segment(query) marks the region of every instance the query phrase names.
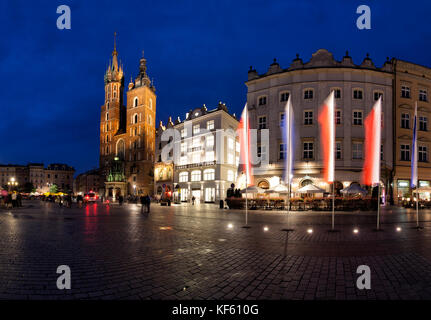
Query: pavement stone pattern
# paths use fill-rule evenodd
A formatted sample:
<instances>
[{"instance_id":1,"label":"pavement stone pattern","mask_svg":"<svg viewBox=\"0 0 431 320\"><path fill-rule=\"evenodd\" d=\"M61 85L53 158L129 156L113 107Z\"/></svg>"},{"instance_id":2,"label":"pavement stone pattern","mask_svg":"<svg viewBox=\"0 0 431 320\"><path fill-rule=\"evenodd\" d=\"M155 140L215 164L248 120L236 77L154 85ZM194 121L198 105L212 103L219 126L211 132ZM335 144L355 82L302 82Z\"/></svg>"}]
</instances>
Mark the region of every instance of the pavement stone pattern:
<instances>
[{"instance_id":1,"label":"pavement stone pattern","mask_svg":"<svg viewBox=\"0 0 431 320\"><path fill-rule=\"evenodd\" d=\"M376 217L374 212L356 212L336 213L336 228L340 232L330 233L331 214L319 212L294 212L254 211L248 212L249 229L243 228L245 211L220 209L215 205L210 204L163 207L153 203L150 214L143 214L139 205L134 204L116 205L90 204L82 208L60 208L57 204L25 200L24 207L0 211L0 299L60 300L65 299L139 299L152 300L201 299L229 299L354 300L431 299L431 211L420 211L422 230L414 229L416 213L410 209L388 208L382 209L381 232L374 231ZM356 289L356 270L359 265L368 265L371 270L371 290ZM59 290L56 286L57 276L56 270L59 265L68 265L71 269L71 290ZM287 233L280 229L293 228L285 242ZM355 227L359 232L353 233Z\"/></svg>"}]
</instances>

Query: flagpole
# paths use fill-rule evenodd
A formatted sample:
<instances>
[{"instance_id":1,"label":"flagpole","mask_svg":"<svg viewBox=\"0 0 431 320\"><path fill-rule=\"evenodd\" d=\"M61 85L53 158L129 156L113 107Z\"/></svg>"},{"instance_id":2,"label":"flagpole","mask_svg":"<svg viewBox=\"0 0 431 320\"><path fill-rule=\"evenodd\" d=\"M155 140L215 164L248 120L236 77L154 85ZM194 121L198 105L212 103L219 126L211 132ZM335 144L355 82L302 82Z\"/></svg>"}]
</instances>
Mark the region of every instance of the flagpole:
<instances>
[{"instance_id":1,"label":"flagpole","mask_svg":"<svg viewBox=\"0 0 431 320\"><path fill-rule=\"evenodd\" d=\"M419 219L418 204L419 196L418 187L416 187L416 227L419 228Z\"/></svg>"},{"instance_id":2,"label":"flagpole","mask_svg":"<svg viewBox=\"0 0 431 320\"><path fill-rule=\"evenodd\" d=\"M248 189L247 191L248 186L247 171L246 174L246 212L245 219L246 223L245 227L247 227L248 223Z\"/></svg>"},{"instance_id":3,"label":"flagpole","mask_svg":"<svg viewBox=\"0 0 431 320\"><path fill-rule=\"evenodd\" d=\"M377 204L378 204L377 211L377 231L381 230L379 229L380 225L380 182L379 180L378 187ZM380 177L380 174L379 175Z\"/></svg>"},{"instance_id":4,"label":"flagpole","mask_svg":"<svg viewBox=\"0 0 431 320\"><path fill-rule=\"evenodd\" d=\"M335 180L334 178L333 185L333 191L332 208L332 230L334 230L335 210Z\"/></svg>"}]
</instances>

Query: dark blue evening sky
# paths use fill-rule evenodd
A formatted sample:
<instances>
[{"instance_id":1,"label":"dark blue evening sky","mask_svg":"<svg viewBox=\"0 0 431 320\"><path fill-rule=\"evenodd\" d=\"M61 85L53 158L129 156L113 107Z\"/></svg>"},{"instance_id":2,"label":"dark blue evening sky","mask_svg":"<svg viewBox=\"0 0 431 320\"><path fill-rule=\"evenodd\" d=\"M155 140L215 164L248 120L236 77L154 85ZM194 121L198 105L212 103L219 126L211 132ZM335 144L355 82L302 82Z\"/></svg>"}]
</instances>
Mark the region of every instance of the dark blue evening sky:
<instances>
[{"instance_id":1,"label":"dark blue evening sky","mask_svg":"<svg viewBox=\"0 0 431 320\"><path fill-rule=\"evenodd\" d=\"M246 100L246 88L244 84L249 66L253 65L259 73L265 72L275 57L283 67L288 67L297 52L306 62L318 48L327 48L339 60L347 49L356 63L360 63L368 51L376 65L381 66L387 57L395 57L425 65L431 66L431 30L430 23L431 1L297 1L209 1L147 1L143 0L133 1L37 1L7 0L0 3L0 86L1 98L0 131L1 142L0 163L61 162L74 166L78 173L98 166L100 108L104 98L103 76L113 48L113 32L118 31L117 48L125 69L126 86L132 74L136 77L141 51L145 50L150 78L154 78L157 91L157 119L165 122L170 115L183 118L187 110L205 104L211 109L220 101L225 102L231 111L239 114ZM362 4L370 5L372 13L372 29L359 31L356 27L356 7ZM72 30L57 30L57 5L68 4L72 12Z\"/></svg>"}]
</instances>

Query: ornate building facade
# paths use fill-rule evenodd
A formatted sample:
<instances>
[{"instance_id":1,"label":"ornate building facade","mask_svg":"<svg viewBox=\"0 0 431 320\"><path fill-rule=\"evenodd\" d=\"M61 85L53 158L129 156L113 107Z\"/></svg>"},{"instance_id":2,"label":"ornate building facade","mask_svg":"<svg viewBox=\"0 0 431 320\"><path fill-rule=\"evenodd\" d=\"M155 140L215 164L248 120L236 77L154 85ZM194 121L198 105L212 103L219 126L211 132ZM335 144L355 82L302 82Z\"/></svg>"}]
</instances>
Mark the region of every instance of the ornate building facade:
<instances>
[{"instance_id":1,"label":"ornate building facade","mask_svg":"<svg viewBox=\"0 0 431 320\"><path fill-rule=\"evenodd\" d=\"M226 105L220 102L216 109L209 110L204 106L190 110L182 122L179 117L173 123L170 117L165 127L161 121L156 133L155 193L160 197L172 197L174 201L183 202L191 202L193 197L196 203L213 203L225 199L227 191L236 180L239 157L239 142L236 133L238 122L234 114L230 114ZM177 138L173 142L178 153L176 157L172 149L165 160L163 158L163 149L172 141L162 136L167 129L173 129L177 134Z\"/></svg>"},{"instance_id":2,"label":"ornate building facade","mask_svg":"<svg viewBox=\"0 0 431 320\"><path fill-rule=\"evenodd\" d=\"M333 89L335 93L336 115L335 188L339 190L353 183L360 183L364 154L364 121L376 100L381 96L383 97L382 110L383 114L381 176L381 183L386 194L392 194L393 142L392 92L393 70L392 62L388 60L380 67L376 67L371 59L367 55L361 64L355 64L347 53L340 61L335 60L331 53L324 49L320 49L312 55L310 61L304 62L297 56L288 68L283 68L274 60L265 74L259 74L252 67L248 73L247 89L247 101L250 117L250 128L260 129L269 129L269 146L261 145L258 140L257 154L262 157L267 157L269 164L254 167L254 177L256 185L263 188L271 187L279 183L283 176L284 162L286 151L280 128L284 117L284 108L288 98L291 97L294 113L294 161L292 191L312 183L330 193L331 188L323 180L323 169L318 120L318 109Z\"/></svg>"},{"instance_id":3,"label":"ornate building facade","mask_svg":"<svg viewBox=\"0 0 431 320\"><path fill-rule=\"evenodd\" d=\"M431 106L429 95L431 88L431 69L426 67L405 61L394 59L394 95L395 109L394 120L395 134L394 157L394 191L395 201L398 202L404 198L411 198L412 192L410 187L411 171L412 143L415 105L417 103L418 108L417 112L418 170L419 187L431 186L431 165L429 157L429 152L431 145L431 131L428 122L430 118ZM426 199L431 199L430 193L424 193L419 196Z\"/></svg>"},{"instance_id":4,"label":"ornate building facade","mask_svg":"<svg viewBox=\"0 0 431 320\"><path fill-rule=\"evenodd\" d=\"M101 108L100 129L100 170L101 178L104 183L101 190L107 197L114 197L130 195L152 194L154 189L153 184L153 163L154 159L155 137L156 99L155 88L147 73L147 62L143 55L140 61L139 72L135 80L131 78L126 95L126 105L123 100L124 90L124 74L123 69L118 60L118 53L114 45L111 61L104 77L105 89L105 101Z\"/></svg>"}]
</instances>

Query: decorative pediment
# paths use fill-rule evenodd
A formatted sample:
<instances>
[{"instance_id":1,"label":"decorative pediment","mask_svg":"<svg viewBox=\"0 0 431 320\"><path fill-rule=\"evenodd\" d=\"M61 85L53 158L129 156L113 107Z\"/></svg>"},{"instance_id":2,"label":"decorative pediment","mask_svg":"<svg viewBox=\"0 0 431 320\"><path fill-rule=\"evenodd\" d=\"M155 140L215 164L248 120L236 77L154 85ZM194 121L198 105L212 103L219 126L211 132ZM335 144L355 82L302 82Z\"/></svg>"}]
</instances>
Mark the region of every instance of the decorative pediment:
<instances>
[{"instance_id":1,"label":"decorative pediment","mask_svg":"<svg viewBox=\"0 0 431 320\"><path fill-rule=\"evenodd\" d=\"M333 54L328 51L325 49L320 49L314 53L311 58L309 62L305 64L305 67L318 67L331 66L335 66L339 63L333 58Z\"/></svg>"},{"instance_id":2,"label":"decorative pediment","mask_svg":"<svg viewBox=\"0 0 431 320\"><path fill-rule=\"evenodd\" d=\"M421 142L431 142L431 140L425 137L418 137L418 141Z\"/></svg>"},{"instance_id":3,"label":"decorative pediment","mask_svg":"<svg viewBox=\"0 0 431 320\"><path fill-rule=\"evenodd\" d=\"M413 110L413 107L409 105L405 104L401 105L398 107L401 109L409 110Z\"/></svg>"}]
</instances>

